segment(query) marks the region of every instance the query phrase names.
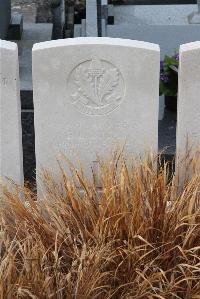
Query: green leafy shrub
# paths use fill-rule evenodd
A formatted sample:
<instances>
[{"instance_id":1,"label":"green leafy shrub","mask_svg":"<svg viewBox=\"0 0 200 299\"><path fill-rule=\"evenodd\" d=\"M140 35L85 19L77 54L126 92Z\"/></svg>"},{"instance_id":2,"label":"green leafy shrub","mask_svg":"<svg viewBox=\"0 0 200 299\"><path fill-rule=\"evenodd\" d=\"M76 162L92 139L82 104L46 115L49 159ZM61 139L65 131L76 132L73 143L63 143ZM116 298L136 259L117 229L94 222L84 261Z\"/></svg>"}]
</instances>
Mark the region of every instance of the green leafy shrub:
<instances>
[{"instance_id":1,"label":"green leafy shrub","mask_svg":"<svg viewBox=\"0 0 200 299\"><path fill-rule=\"evenodd\" d=\"M179 60L179 56L176 52L172 57L170 57L166 55L163 61L161 61L160 66L160 95L171 96L177 96L178 86L178 72Z\"/></svg>"}]
</instances>

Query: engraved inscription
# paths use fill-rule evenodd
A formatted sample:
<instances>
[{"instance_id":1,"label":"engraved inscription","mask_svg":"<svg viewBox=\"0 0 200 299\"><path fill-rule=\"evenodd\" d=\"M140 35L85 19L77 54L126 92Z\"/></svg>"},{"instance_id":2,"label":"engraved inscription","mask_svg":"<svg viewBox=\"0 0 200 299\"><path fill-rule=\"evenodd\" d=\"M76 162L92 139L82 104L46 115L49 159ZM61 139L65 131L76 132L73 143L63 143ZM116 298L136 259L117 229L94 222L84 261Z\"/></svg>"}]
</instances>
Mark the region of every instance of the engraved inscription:
<instances>
[{"instance_id":1,"label":"engraved inscription","mask_svg":"<svg viewBox=\"0 0 200 299\"><path fill-rule=\"evenodd\" d=\"M6 86L8 84L8 80L1 72L0 75L0 83L2 86Z\"/></svg>"},{"instance_id":2,"label":"engraved inscription","mask_svg":"<svg viewBox=\"0 0 200 299\"><path fill-rule=\"evenodd\" d=\"M110 123L94 122L92 125L92 133L91 130L91 125L87 124L83 121L78 121L73 125L66 125L65 129L66 131L64 141L57 145L59 152L63 153L72 160L75 158L79 157L84 160L87 156L92 162L96 157L96 155L105 156L109 155L112 150L120 150L124 149L127 153L132 149L133 145L127 137L126 132L129 127L129 122L122 120L117 123Z\"/></svg>"},{"instance_id":3,"label":"engraved inscription","mask_svg":"<svg viewBox=\"0 0 200 299\"><path fill-rule=\"evenodd\" d=\"M68 88L70 91L71 103L82 113L88 115L104 115L109 113L116 109L122 102L124 97L125 90L125 86L121 71L109 62L95 57L90 60L85 61L81 63L76 67L72 71L69 76L68 81Z\"/></svg>"},{"instance_id":4,"label":"engraved inscription","mask_svg":"<svg viewBox=\"0 0 200 299\"><path fill-rule=\"evenodd\" d=\"M125 138L125 132L129 129L129 125L127 121L120 121L117 123L110 124L104 123L98 123L96 122L92 123L92 129L94 133L90 137L90 139L96 139L97 137L102 139L111 138L116 139L120 136L124 138ZM73 125L68 125L65 127L66 135L66 139L79 139L81 140L85 138L88 139L89 137L88 133L91 129L91 125L89 124L84 123L84 121L78 121Z\"/></svg>"},{"instance_id":5,"label":"engraved inscription","mask_svg":"<svg viewBox=\"0 0 200 299\"><path fill-rule=\"evenodd\" d=\"M59 150L65 154L65 155L71 159L75 159L73 158L79 157L79 155L83 155L91 158L91 159L96 157L96 155L100 155L100 157L104 156L108 156L111 152L113 150L120 150L124 149L125 152L131 152L131 144L127 142L126 138L122 137L117 140L112 138L100 139L102 138L86 138L78 139L74 138L72 139L68 139L63 143L59 145Z\"/></svg>"},{"instance_id":6,"label":"engraved inscription","mask_svg":"<svg viewBox=\"0 0 200 299\"><path fill-rule=\"evenodd\" d=\"M117 148L122 144L123 146L124 140L123 140L120 145L119 141L117 142L110 138L105 140L97 138L95 139L83 139L83 137L80 141L80 139L69 139L61 145L61 151L68 156L70 156L73 158L82 154L87 156L94 157L97 155L101 155L100 156L109 154L108 150Z\"/></svg>"}]
</instances>

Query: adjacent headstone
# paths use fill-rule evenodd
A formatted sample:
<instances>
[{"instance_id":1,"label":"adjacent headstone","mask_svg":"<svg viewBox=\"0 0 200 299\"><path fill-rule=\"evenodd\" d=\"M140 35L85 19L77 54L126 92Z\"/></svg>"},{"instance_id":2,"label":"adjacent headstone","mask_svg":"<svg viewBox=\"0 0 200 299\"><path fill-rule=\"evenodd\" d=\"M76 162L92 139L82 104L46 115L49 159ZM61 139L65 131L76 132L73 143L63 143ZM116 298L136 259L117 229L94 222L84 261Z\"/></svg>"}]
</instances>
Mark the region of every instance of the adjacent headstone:
<instances>
[{"instance_id":1,"label":"adjacent headstone","mask_svg":"<svg viewBox=\"0 0 200 299\"><path fill-rule=\"evenodd\" d=\"M13 12L11 18L8 32L7 37L8 40L21 40L23 32L23 14L18 12Z\"/></svg>"},{"instance_id":2,"label":"adjacent headstone","mask_svg":"<svg viewBox=\"0 0 200 299\"><path fill-rule=\"evenodd\" d=\"M53 22L53 39L58 39L63 38L64 34L65 20L65 0L61 0L59 5L54 7L54 5L51 10L52 10Z\"/></svg>"},{"instance_id":3,"label":"adjacent headstone","mask_svg":"<svg viewBox=\"0 0 200 299\"><path fill-rule=\"evenodd\" d=\"M81 28L81 37L86 37L86 19L82 19Z\"/></svg>"},{"instance_id":4,"label":"adjacent headstone","mask_svg":"<svg viewBox=\"0 0 200 299\"><path fill-rule=\"evenodd\" d=\"M152 43L159 44L161 52L161 59L163 59L166 54L170 56L174 54L179 48L181 44L184 44L189 42L193 42L200 39L200 25L169 25L171 26L165 25L135 25L127 24L125 25L108 25L105 31L106 35L113 38L121 38L137 40L141 40ZM160 108L159 119L162 120L164 116L164 97L160 97Z\"/></svg>"},{"instance_id":5,"label":"adjacent headstone","mask_svg":"<svg viewBox=\"0 0 200 299\"><path fill-rule=\"evenodd\" d=\"M179 83L178 107L177 124L177 164L179 168L182 177L185 170L185 163L189 164L188 163L192 157L194 152L197 150L200 144L200 101L199 97L200 83L200 42L191 43L182 45L181 44L180 51ZM187 170L191 171L191 166Z\"/></svg>"},{"instance_id":6,"label":"adjacent headstone","mask_svg":"<svg viewBox=\"0 0 200 299\"><path fill-rule=\"evenodd\" d=\"M22 151L21 115L20 100L19 77L18 54L17 44L9 42L0 40L0 177L3 178L4 177L12 179L15 182L22 185L23 183L23 174Z\"/></svg>"},{"instance_id":7,"label":"adjacent headstone","mask_svg":"<svg viewBox=\"0 0 200 299\"><path fill-rule=\"evenodd\" d=\"M89 37L97 37L98 35L98 31L97 14L97 0L86 0L86 36Z\"/></svg>"},{"instance_id":8,"label":"adjacent headstone","mask_svg":"<svg viewBox=\"0 0 200 299\"><path fill-rule=\"evenodd\" d=\"M124 147L124 152L139 155L151 149L157 154L158 138L158 114L159 92L159 74L160 54L158 45L136 41L105 38L77 38L71 39L47 42L34 45L33 52L33 82L34 98L37 172L43 167L57 174L58 168L56 158L62 152L74 163L80 159L84 167L92 165L97 169L97 153L101 156L108 155L110 151L118 146Z\"/></svg>"}]
</instances>

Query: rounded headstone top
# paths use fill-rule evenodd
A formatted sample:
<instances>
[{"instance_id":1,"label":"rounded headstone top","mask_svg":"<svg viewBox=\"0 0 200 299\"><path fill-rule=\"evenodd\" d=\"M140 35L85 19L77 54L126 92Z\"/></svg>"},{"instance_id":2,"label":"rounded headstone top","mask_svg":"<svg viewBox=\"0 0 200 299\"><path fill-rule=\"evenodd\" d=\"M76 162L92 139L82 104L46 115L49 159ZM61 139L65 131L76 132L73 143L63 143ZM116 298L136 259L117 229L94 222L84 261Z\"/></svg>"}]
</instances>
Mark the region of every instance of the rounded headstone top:
<instances>
[{"instance_id":1,"label":"rounded headstone top","mask_svg":"<svg viewBox=\"0 0 200 299\"><path fill-rule=\"evenodd\" d=\"M0 48L11 50L15 51L17 48L17 44L13 42L2 40L0 38Z\"/></svg>"},{"instance_id":2,"label":"rounded headstone top","mask_svg":"<svg viewBox=\"0 0 200 299\"><path fill-rule=\"evenodd\" d=\"M33 51L41 50L49 48L60 47L68 46L85 45L109 45L127 47L139 48L154 51L160 51L160 49L159 45L147 42L140 41L134 40L117 38L101 37L80 37L76 38L64 39L53 41L49 41L35 44L33 48Z\"/></svg>"},{"instance_id":3,"label":"rounded headstone top","mask_svg":"<svg viewBox=\"0 0 200 299\"><path fill-rule=\"evenodd\" d=\"M182 44L180 47L180 53L186 52L189 51L200 50L200 41L194 41L196 42L185 43L187 44Z\"/></svg>"}]
</instances>

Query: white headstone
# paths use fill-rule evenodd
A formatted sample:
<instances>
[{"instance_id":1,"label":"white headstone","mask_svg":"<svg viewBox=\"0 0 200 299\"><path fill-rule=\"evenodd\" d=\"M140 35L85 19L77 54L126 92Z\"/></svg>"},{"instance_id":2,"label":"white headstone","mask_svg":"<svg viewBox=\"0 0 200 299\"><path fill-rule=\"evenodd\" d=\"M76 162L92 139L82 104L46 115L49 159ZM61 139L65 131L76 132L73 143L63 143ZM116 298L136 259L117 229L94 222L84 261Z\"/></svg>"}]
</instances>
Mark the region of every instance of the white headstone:
<instances>
[{"instance_id":1,"label":"white headstone","mask_svg":"<svg viewBox=\"0 0 200 299\"><path fill-rule=\"evenodd\" d=\"M198 148L200 144L200 98L199 94L200 88L200 42L194 42L182 45L181 44L180 51L179 81L178 107L177 120L177 162L180 170L183 174L184 169L183 169L185 161L184 158L188 150L190 150L190 152L187 160L189 161L193 154Z\"/></svg>"},{"instance_id":2,"label":"white headstone","mask_svg":"<svg viewBox=\"0 0 200 299\"><path fill-rule=\"evenodd\" d=\"M92 162L96 169L96 154L107 155L115 147L125 145L125 152L137 155L151 149L157 154L158 138L158 116L159 94L159 73L160 59L159 46L153 44L136 41L106 38L77 38L71 39L47 42L34 45L33 52L33 78L35 121L36 151L37 170L43 167L55 172L57 168L57 159L59 152L64 153L74 164L78 157L88 169Z\"/></svg>"},{"instance_id":3,"label":"white headstone","mask_svg":"<svg viewBox=\"0 0 200 299\"><path fill-rule=\"evenodd\" d=\"M22 185L23 183L22 141L21 120L20 94L19 83L18 49L16 44L9 42L0 40L0 176L1 178L5 177L13 180L18 184Z\"/></svg>"},{"instance_id":4,"label":"white headstone","mask_svg":"<svg viewBox=\"0 0 200 299\"><path fill-rule=\"evenodd\" d=\"M94 37L98 36L97 16L97 0L86 0L86 36L89 37Z\"/></svg>"}]
</instances>

